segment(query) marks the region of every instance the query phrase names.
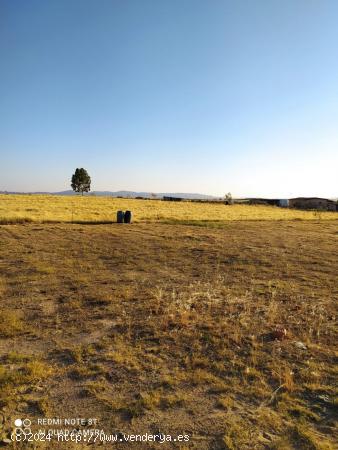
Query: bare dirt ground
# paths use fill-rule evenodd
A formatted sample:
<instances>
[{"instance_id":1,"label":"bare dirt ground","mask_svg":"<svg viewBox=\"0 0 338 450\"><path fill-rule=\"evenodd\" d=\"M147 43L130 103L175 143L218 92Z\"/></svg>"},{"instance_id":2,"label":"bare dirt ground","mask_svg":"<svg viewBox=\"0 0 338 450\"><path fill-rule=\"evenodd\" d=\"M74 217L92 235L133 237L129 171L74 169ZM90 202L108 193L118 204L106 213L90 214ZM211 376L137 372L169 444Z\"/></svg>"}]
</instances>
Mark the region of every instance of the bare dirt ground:
<instances>
[{"instance_id":1,"label":"bare dirt ground","mask_svg":"<svg viewBox=\"0 0 338 450\"><path fill-rule=\"evenodd\" d=\"M162 433L173 436L189 434L189 442L142 443L35 443L36 448L136 448L225 449L334 449L337 442L334 435L337 392L334 387L335 373L335 322L338 293L338 221L305 222L301 221L227 222L217 228L170 224L96 225L47 224L5 225L0 227L0 363L0 439L5 446L15 418L28 416L37 430L37 418L69 417L98 418L98 427L108 433ZM26 442L15 448L30 448Z\"/></svg>"}]
</instances>

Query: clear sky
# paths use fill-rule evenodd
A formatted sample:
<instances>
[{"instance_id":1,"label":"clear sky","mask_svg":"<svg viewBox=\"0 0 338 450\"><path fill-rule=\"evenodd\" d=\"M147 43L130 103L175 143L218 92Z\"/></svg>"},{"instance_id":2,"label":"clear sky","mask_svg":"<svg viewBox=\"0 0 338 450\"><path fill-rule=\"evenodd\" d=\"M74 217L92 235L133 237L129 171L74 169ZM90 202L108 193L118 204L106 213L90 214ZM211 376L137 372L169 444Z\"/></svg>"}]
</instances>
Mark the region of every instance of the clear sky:
<instances>
[{"instance_id":1,"label":"clear sky","mask_svg":"<svg viewBox=\"0 0 338 450\"><path fill-rule=\"evenodd\" d=\"M223 195L230 190L234 196L292 197L300 195L338 197L338 0L0 0L0 190L33 191L56 191L70 188L70 178L76 167L85 167L92 176L92 190L138 190L156 192L194 192Z\"/></svg>"}]
</instances>

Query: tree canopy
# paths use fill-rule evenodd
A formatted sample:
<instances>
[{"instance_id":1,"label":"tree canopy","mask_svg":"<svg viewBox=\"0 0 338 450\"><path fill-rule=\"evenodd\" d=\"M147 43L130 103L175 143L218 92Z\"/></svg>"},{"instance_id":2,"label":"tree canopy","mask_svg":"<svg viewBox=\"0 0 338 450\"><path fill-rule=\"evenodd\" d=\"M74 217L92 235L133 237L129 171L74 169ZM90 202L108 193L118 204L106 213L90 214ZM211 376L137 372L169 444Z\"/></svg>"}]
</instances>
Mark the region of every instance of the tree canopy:
<instances>
[{"instance_id":1,"label":"tree canopy","mask_svg":"<svg viewBox=\"0 0 338 450\"><path fill-rule=\"evenodd\" d=\"M91 179L87 171L83 168L76 168L75 173L72 175L71 184L72 189L76 192L81 192L82 196L84 192L88 192L90 191Z\"/></svg>"}]
</instances>

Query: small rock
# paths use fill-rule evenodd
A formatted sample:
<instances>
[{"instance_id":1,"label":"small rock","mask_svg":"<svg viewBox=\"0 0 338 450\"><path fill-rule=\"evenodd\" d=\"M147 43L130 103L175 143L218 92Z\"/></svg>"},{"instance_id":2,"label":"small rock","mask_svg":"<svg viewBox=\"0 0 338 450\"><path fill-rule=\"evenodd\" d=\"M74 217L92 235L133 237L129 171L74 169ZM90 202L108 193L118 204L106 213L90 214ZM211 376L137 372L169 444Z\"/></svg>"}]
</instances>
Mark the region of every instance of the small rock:
<instances>
[{"instance_id":1,"label":"small rock","mask_svg":"<svg viewBox=\"0 0 338 450\"><path fill-rule=\"evenodd\" d=\"M295 346L300 349L305 350L307 350L307 348L305 344L299 341L297 341L296 343L295 341Z\"/></svg>"}]
</instances>

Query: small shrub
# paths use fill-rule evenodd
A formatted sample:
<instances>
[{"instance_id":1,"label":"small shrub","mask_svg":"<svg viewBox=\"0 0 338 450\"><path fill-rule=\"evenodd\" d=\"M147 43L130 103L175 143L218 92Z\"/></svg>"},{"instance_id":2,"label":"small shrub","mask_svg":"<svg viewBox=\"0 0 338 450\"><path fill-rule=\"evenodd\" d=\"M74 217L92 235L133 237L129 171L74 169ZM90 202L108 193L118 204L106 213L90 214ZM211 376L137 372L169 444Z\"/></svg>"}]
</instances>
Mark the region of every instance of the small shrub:
<instances>
[{"instance_id":1,"label":"small shrub","mask_svg":"<svg viewBox=\"0 0 338 450\"><path fill-rule=\"evenodd\" d=\"M0 336L5 338L12 337L18 334L23 331L24 325L22 321L22 317L20 313L16 311L2 310L4 311L0 311Z\"/></svg>"}]
</instances>

